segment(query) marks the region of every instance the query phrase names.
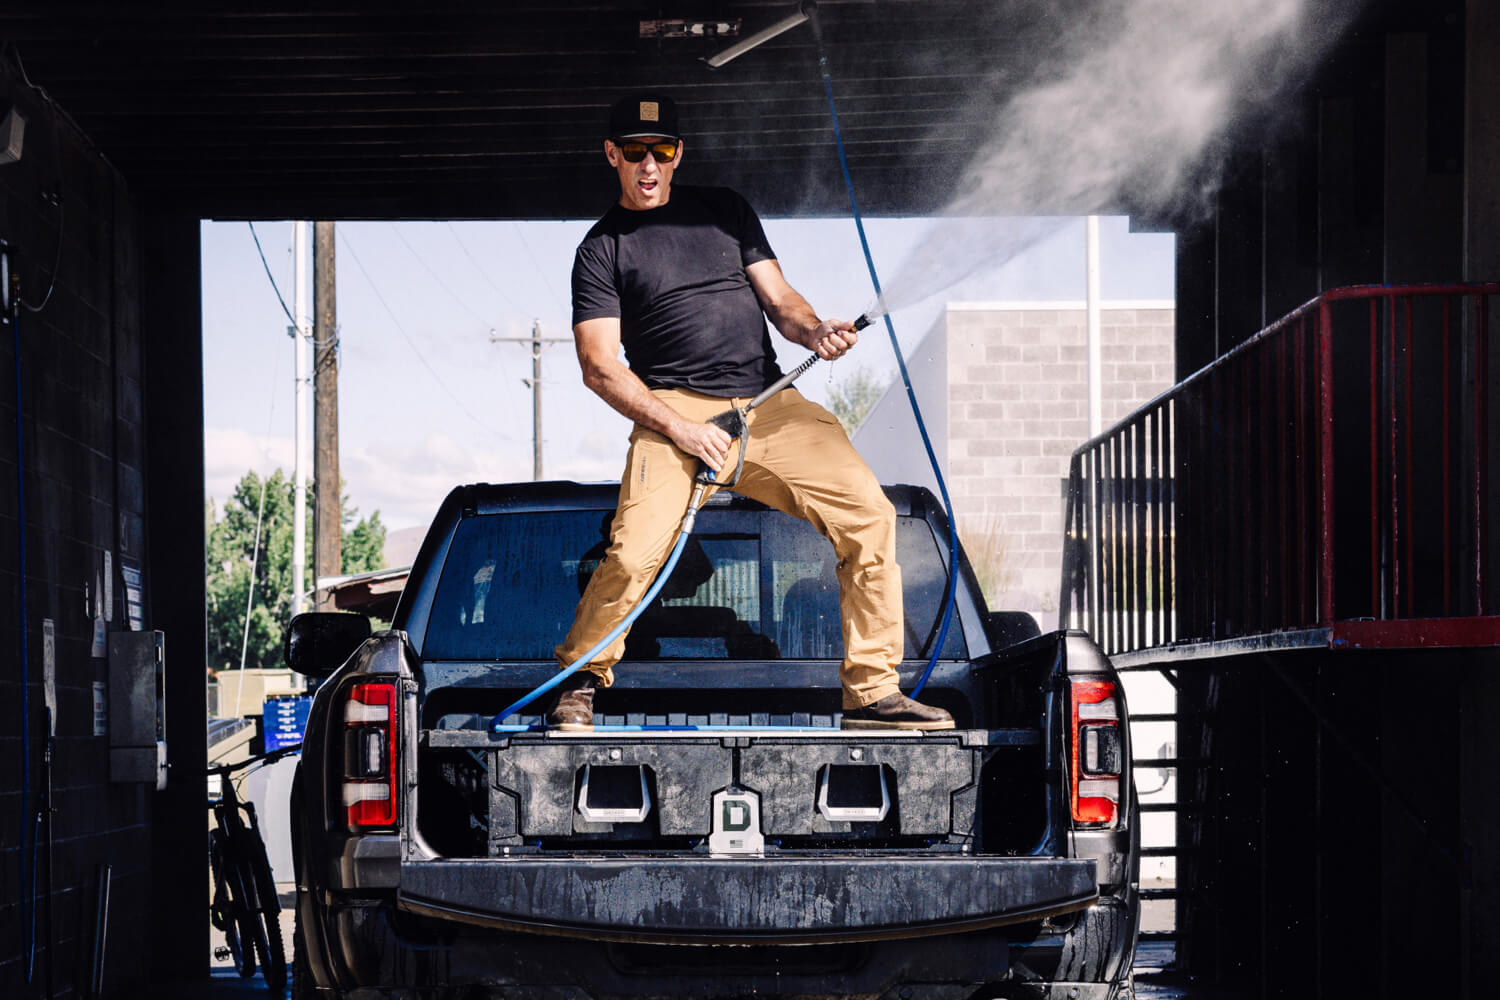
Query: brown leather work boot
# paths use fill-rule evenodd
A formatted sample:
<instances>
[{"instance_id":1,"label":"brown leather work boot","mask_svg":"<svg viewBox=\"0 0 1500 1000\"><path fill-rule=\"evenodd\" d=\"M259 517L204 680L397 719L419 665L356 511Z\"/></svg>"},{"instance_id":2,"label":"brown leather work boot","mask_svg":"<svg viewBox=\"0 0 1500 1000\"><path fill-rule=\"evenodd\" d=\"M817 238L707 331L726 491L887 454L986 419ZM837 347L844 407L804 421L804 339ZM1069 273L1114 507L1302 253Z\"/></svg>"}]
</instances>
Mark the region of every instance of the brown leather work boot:
<instances>
[{"instance_id":1,"label":"brown leather work boot","mask_svg":"<svg viewBox=\"0 0 1500 1000\"><path fill-rule=\"evenodd\" d=\"M546 727L567 731L591 731L593 727L593 695L598 679L597 675L585 669L580 669L562 682L555 690L553 700L544 717Z\"/></svg>"},{"instance_id":2,"label":"brown leather work boot","mask_svg":"<svg viewBox=\"0 0 1500 1000\"><path fill-rule=\"evenodd\" d=\"M948 711L919 703L900 693L895 693L863 707L843 710L841 728L846 729L888 729L945 730L954 728L954 721Z\"/></svg>"}]
</instances>

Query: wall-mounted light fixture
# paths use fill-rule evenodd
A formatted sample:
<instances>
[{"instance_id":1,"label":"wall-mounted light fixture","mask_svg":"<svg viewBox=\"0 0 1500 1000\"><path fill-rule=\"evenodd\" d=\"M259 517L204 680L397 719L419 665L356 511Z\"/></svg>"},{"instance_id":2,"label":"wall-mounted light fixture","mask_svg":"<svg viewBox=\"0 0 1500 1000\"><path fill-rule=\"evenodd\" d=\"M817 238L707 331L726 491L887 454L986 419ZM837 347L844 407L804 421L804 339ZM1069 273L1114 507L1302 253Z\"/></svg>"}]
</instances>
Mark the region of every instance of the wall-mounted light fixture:
<instances>
[{"instance_id":1,"label":"wall-mounted light fixture","mask_svg":"<svg viewBox=\"0 0 1500 1000\"><path fill-rule=\"evenodd\" d=\"M15 162L21 159L25 127L25 119L13 105L0 122L0 165Z\"/></svg>"},{"instance_id":2,"label":"wall-mounted light fixture","mask_svg":"<svg viewBox=\"0 0 1500 1000\"><path fill-rule=\"evenodd\" d=\"M705 59L709 68L718 69L739 56L792 29L808 21L813 3L804 1L798 8L796 12L771 25L766 28L747 36L738 42Z\"/></svg>"},{"instance_id":3,"label":"wall-mounted light fixture","mask_svg":"<svg viewBox=\"0 0 1500 1000\"><path fill-rule=\"evenodd\" d=\"M738 37L742 20L740 18L712 21L696 21L677 19L641 20L639 26L639 37L643 39L730 37Z\"/></svg>"}]
</instances>

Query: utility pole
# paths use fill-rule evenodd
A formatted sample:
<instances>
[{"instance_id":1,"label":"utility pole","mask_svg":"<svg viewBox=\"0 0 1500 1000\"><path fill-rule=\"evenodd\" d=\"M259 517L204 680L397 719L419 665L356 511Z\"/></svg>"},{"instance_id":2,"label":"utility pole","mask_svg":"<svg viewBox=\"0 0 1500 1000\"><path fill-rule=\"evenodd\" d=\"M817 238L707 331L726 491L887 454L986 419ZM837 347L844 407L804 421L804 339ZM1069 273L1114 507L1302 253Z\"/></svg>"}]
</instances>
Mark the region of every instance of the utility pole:
<instances>
[{"instance_id":1,"label":"utility pole","mask_svg":"<svg viewBox=\"0 0 1500 1000\"><path fill-rule=\"evenodd\" d=\"M541 358L544 345L556 343L572 343L572 338L542 338L540 320L534 319L530 338L498 337L491 331L490 342L507 342L529 344L532 350L532 378L522 380L522 384L531 389L533 400L533 479L538 482L543 478L542 433L542 412L541 393L542 379Z\"/></svg>"},{"instance_id":2,"label":"utility pole","mask_svg":"<svg viewBox=\"0 0 1500 1000\"><path fill-rule=\"evenodd\" d=\"M294 497L293 546L291 571L293 589L291 611L293 615L302 613L305 608L306 529L305 524L306 471L303 461L306 418L307 363L304 343L308 327L306 309L306 222L296 220L293 224L293 268L294 328L290 331L294 344L294 450L293 465Z\"/></svg>"},{"instance_id":3,"label":"utility pole","mask_svg":"<svg viewBox=\"0 0 1500 1000\"><path fill-rule=\"evenodd\" d=\"M338 402L338 331L336 315L335 250L335 224L331 221L314 222L314 429L315 513L314 582L342 573L341 546L342 499L339 466ZM315 591L315 608L321 611L334 611L332 599L323 588Z\"/></svg>"}]
</instances>

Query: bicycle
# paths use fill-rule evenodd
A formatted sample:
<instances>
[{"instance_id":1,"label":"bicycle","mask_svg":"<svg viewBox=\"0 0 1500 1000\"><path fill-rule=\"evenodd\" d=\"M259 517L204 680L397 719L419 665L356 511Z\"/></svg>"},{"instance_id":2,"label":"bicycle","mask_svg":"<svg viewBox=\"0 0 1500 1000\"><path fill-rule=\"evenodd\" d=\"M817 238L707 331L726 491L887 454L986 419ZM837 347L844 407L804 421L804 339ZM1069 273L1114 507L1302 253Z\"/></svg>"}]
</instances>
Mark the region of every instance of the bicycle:
<instances>
[{"instance_id":1,"label":"bicycle","mask_svg":"<svg viewBox=\"0 0 1500 1000\"><path fill-rule=\"evenodd\" d=\"M210 860L214 889L210 912L212 925L225 934L227 952L240 976L247 979L254 975L258 958L269 991L276 996L284 992L287 980L285 950L279 919L280 906L253 803L240 801L231 775L238 770L262 766L301 750L300 743L238 762L210 767L206 774L220 776L221 796L218 802L209 801L217 824L209 835Z\"/></svg>"}]
</instances>

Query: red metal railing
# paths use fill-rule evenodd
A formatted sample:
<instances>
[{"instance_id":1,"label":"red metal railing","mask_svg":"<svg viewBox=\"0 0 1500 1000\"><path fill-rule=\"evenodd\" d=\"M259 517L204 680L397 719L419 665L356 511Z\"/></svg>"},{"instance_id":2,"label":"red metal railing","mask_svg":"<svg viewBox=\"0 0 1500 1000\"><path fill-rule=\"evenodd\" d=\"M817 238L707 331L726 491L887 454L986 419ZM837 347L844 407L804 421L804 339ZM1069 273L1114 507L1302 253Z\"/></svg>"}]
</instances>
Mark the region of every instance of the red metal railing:
<instances>
[{"instance_id":1,"label":"red metal railing","mask_svg":"<svg viewBox=\"0 0 1500 1000\"><path fill-rule=\"evenodd\" d=\"M1088 629L1110 654L1183 642L1208 642L1365 622L1339 634L1381 645L1470 643L1500 636L1495 580L1488 571L1497 545L1490 528L1489 468L1500 445L1489 419L1488 395L1500 381L1489 318L1500 284L1436 286L1363 286L1329 291L1294 311L1076 450L1070 468L1061 606L1064 625ZM1391 622L1422 623L1420 628L1392 628Z\"/></svg>"}]
</instances>

